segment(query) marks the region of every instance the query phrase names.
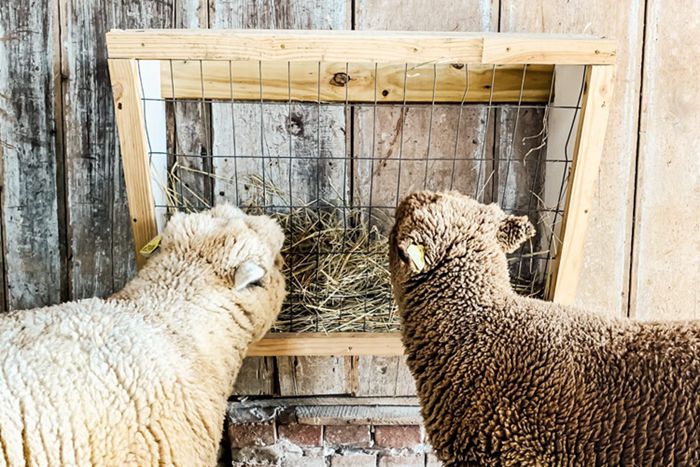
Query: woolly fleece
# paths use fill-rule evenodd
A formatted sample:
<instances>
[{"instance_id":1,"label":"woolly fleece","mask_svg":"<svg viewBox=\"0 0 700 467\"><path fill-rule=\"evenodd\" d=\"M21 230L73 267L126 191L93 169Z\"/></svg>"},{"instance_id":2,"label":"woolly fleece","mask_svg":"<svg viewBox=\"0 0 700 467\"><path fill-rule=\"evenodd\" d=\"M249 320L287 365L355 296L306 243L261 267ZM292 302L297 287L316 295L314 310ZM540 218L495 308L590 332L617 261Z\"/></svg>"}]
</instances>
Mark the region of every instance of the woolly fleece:
<instances>
[{"instance_id":1,"label":"woolly fleece","mask_svg":"<svg viewBox=\"0 0 700 467\"><path fill-rule=\"evenodd\" d=\"M611 319L587 311L518 296L510 286L505 253L514 250L535 231L525 217L506 216L497 205L483 205L456 192L439 193L421 192L410 195L400 204L391 237L390 260L394 292L400 311L408 364L416 380L426 431L439 458L448 466L479 465L700 465L700 324L696 322L637 322L626 319ZM424 246L426 266L418 273L411 266L407 248L412 244Z\"/></svg>"},{"instance_id":2,"label":"woolly fleece","mask_svg":"<svg viewBox=\"0 0 700 467\"><path fill-rule=\"evenodd\" d=\"M214 466L222 433L227 399L249 345L264 335L280 310L285 293L279 253L284 238L281 229L273 220L262 216L247 216L231 206L221 206L199 214L175 214L165 229L161 249L123 290L106 299L97 298L0 315L0 448L0 466L65 465L144 466L153 465ZM236 269L248 260L267 271L262 280L238 291L233 287Z\"/></svg>"}]
</instances>

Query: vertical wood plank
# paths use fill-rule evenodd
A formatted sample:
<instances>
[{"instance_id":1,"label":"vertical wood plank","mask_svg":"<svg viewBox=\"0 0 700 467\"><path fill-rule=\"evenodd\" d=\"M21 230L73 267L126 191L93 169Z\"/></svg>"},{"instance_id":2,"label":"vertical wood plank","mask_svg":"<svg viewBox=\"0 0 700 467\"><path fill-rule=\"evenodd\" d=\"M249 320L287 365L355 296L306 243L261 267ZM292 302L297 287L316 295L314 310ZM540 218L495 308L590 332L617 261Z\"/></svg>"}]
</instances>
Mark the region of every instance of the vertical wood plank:
<instances>
[{"instance_id":1,"label":"vertical wood plank","mask_svg":"<svg viewBox=\"0 0 700 467\"><path fill-rule=\"evenodd\" d=\"M356 393L357 396L411 396L416 394L415 383L413 378L405 362L405 357L396 357L360 356L358 359L358 389Z\"/></svg>"},{"instance_id":2,"label":"vertical wood plank","mask_svg":"<svg viewBox=\"0 0 700 467\"><path fill-rule=\"evenodd\" d=\"M500 30L506 32L587 33L615 38L618 42L616 82L602 160L597 180L597 186L583 253L585 259L580 277L580 283L574 303L618 316L626 314L631 226L634 159L637 138L644 0L626 0L615 2L600 0L593 1L539 0L524 2L513 0L502 0Z\"/></svg>"},{"instance_id":3,"label":"vertical wood plank","mask_svg":"<svg viewBox=\"0 0 700 467\"><path fill-rule=\"evenodd\" d=\"M353 363L356 357L277 357L277 361L279 377L279 395L286 396L330 395L339 394L349 394L353 392L353 382L355 371Z\"/></svg>"},{"instance_id":4,"label":"vertical wood plank","mask_svg":"<svg viewBox=\"0 0 700 467\"><path fill-rule=\"evenodd\" d=\"M474 195L480 193L491 193L483 188L493 166L483 161L471 161L467 159L490 159L493 155L493 142L495 114L482 106L459 109L439 106L419 108L381 108L375 114L372 108L362 108L356 112L354 130L354 155L357 159L355 177L355 205L368 205L388 206L383 210L387 228L391 223L391 216L397 199L413 190L453 188ZM468 0L431 2L388 0L358 0L355 4L355 28L362 30L418 30L493 31L497 29L498 2L489 0ZM358 368L359 393L377 395L410 395L415 393L415 388L399 357L382 358L372 357L359 357ZM459 159L455 165L451 160L456 155ZM371 191L369 181L374 178ZM411 85L407 83L407 96ZM373 384L381 381L387 384Z\"/></svg>"},{"instance_id":5,"label":"vertical wood plank","mask_svg":"<svg viewBox=\"0 0 700 467\"><path fill-rule=\"evenodd\" d=\"M700 171L700 160L698 156L700 117L697 107L700 96L700 87L695 66L689 64L700 52L700 44L697 39L700 32L700 16L679 11L677 3L665 0L650 0L648 4L644 53L643 88L638 169L632 277L631 282L631 316L642 319L700 319L700 293L697 285L700 281Z\"/></svg>"},{"instance_id":6,"label":"vertical wood plank","mask_svg":"<svg viewBox=\"0 0 700 467\"><path fill-rule=\"evenodd\" d=\"M275 388L275 371L273 358L249 357L244 360L239 372L233 392L234 394L242 396L250 396L269 395L274 394Z\"/></svg>"},{"instance_id":7,"label":"vertical wood plank","mask_svg":"<svg viewBox=\"0 0 700 467\"><path fill-rule=\"evenodd\" d=\"M212 154L211 105L205 102L200 92L196 99L180 100L167 104L168 132L168 145L169 159L167 164L172 177L168 182L170 189L177 193L180 205L186 210L198 210L213 205L213 181L210 177L202 176L201 172L211 172L211 160L208 156ZM176 6L174 23L176 28L207 28L209 20L207 0L180 0ZM173 77L169 75L163 85L173 89L174 83L166 81ZM200 76L201 68L197 62L197 80ZM170 69L172 63L165 63L166 68Z\"/></svg>"},{"instance_id":8,"label":"vertical wood plank","mask_svg":"<svg viewBox=\"0 0 700 467\"><path fill-rule=\"evenodd\" d=\"M213 154L229 156L213 159L215 177L214 195L216 202L228 201L243 204L252 200L258 203L288 205L288 196L280 197L270 195L263 199L261 191L252 186L247 176L253 175L262 176L264 154L265 182L292 194L294 203L314 201L318 195L325 198L337 199L335 191L345 185L343 165L328 161L318 164L311 160L289 161L289 154L303 157L345 154L345 118L341 109L318 109L308 105L258 105L252 104L213 103L212 108ZM210 0L210 22L212 28L331 29L348 29L352 26L346 0L323 1L313 0L275 2L264 0L249 2L238 1ZM319 357L278 357L277 362L280 394L287 395L348 393L351 388L351 359ZM269 391L269 387L256 386L249 376L241 375L238 384L262 393ZM262 373L262 368L272 367L274 363L271 358L257 358L249 364L259 369L252 373Z\"/></svg>"},{"instance_id":9,"label":"vertical wood plank","mask_svg":"<svg viewBox=\"0 0 700 467\"><path fill-rule=\"evenodd\" d=\"M147 144L140 90L138 66L136 60L122 59L109 59L109 68L114 96L116 120L118 128L126 185L135 248L136 253L152 238L157 234L156 218L152 195ZM136 262L141 267L145 262L145 257L137 253Z\"/></svg>"},{"instance_id":10,"label":"vertical wood plank","mask_svg":"<svg viewBox=\"0 0 700 467\"><path fill-rule=\"evenodd\" d=\"M61 284L64 280L61 268L58 217L55 108L57 99L55 85L58 81L54 64L58 45L56 41L58 26L53 3L46 0L34 2L0 2L0 157L2 161L2 218L4 265L5 302L8 309L29 308L58 302L61 297Z\"/></svg>"},{"instance_id":11,"label":"vertical wood plank","mask_svg":"<svg viewBox=\"0 0 700 467\"><path fill-rule=\"evenodd\" d=\"M60 0L61 13L63 87L65 146L65 169L68 254L69 288L71 299L106 295L121 288L133 274L135 257L128 208L115 122L112 92L108 71L105 33L112 28L171 27L174 0L160 1L155 0L114 2L107 0L85 2L76 0Z\"/></svg>"},{"instance_id":12,"label":"vertical wood plank","mask_svg":"<svg viewBox=\"0 0 700 467\"><path fill-rule=\"evenodd\" d=\"M533 108L529 106L516 106L496 109L494 155L494 163L496 167L492 198L493 202L497 202L504 211L517 215L526 215L536 228L536 235L509 258L511 281L516 284L518 292L529 295L541 295L545 285L546 252L539 254L542 241L546 236L545 222L540 219L538 199L543 199L546 164L546 151L536 149L541 146L543 138L545 111L544 107Z\"/></svg>"}]
</instances>

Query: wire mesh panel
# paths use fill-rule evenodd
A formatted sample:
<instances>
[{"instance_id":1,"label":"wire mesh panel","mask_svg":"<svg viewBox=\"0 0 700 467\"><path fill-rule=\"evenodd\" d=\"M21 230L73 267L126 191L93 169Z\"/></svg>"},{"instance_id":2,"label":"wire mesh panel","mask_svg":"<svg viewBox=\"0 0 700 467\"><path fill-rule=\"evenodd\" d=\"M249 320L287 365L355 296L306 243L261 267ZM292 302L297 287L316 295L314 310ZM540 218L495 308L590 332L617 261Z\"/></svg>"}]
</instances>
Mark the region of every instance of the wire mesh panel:
<instances>
[{"instance_id":1,"label":"wire mesh panel","mask_svg":"<svg viewBox=\"0 0 700 467\"><path fill-rule=\"evenodd\" d=\"M510 66L454 64L373 64L306 62L165 60L138 62L154 199L160 227L174 211L197 211L222 202L235 203L250 212L268 214L277 218L287 233L284 249L289 296L274 330L296 332L396 331L399 325L390 290L387 238L396 205L402 197L415 190L458 190L486 203L496 202L508 213L529 216L538 233L509 259L513 286L519 293L542 298L560 246L559 234L583 89L585 66Z\"/></svg>"}]
</instances>

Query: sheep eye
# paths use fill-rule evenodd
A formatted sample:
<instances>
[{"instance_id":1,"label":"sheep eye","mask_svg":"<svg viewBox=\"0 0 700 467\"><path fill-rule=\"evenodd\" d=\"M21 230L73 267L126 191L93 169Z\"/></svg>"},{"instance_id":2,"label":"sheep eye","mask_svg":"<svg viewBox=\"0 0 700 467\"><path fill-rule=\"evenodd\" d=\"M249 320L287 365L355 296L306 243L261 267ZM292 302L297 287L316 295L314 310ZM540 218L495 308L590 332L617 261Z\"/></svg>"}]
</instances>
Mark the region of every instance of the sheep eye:
<instances>
[{"instance_id":1,"label":"sheep eye","mask_svg":"<svg viewBox=\"0 0 700 467\"><path fill-rule=\"evenodd\" d=\"M405 252L401 247L395 246L395 249L397 253L398 257L401 261L402 262L406 264L408 263L409 259Z\"/></svg>"}]
</instances>

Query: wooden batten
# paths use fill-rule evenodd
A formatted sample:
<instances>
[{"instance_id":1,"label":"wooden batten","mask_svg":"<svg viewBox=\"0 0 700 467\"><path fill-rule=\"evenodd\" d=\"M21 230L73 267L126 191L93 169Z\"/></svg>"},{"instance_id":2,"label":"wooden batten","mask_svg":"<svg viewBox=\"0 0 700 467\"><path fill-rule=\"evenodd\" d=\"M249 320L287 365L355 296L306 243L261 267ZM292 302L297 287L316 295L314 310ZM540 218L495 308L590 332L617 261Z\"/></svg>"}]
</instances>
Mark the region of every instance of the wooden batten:
<instances>
[{"instance_id":1,"label":"wooden batten","mask_svg":"<svg viewBox=\"0 0 700 467\"><path fill-rule=\"evenodd\" d=\"M109 68L115 105L115 114L119 135L124 174L136 254L136 263L139 268L145 263L145 257L138 251L157 234L157 227L148 160L147 140L138 74L138 66L136 60L120 59L109 59Z\"/></svg>"},{"instance_id":2,"label":"wooden batten","mask_svg":"<svg viewBox=\"0 0 700 467\"><path fill-rule=\"evenodd\" d=\"M367 63L402 63L539 64L612 64L615 59L615 41L588 36L529 34L399 32L265 30L113 30L106 34L110 58L131 58L151 60L248 60L304 62L313 61Z\"/></svg>"},{"instance_id":3,"label":"wooden batten","mask_svg":"<svg viewBox=\"0 0 700 467\"><path fill-rule=\"evenodd\" d=\"M398 356L403 355L404 351L399 333L356 333L270 333L263 339L250 347L247 356L251 357L272 356L348 356L357 355Z\"/></svg>"},{"instance_id":4,"label":"wooden batten","mask_svg":"<svg viewBox=\"0 0 700 467\"><path fill-rule=\"evenodd\" d=\"M162 60L161 65L161 95L165 98L190 99L217 99L241 101L303 101L379 103L420 102L451 103L470 102L511 102L548 103L553 73L552 65L476 65L452 64L426 65L310 62L206 61Z\"/></svg>"},{"instance_id":5,"label":"wooden batten","mask_svg":"<svg viewBox=\"0 0 700 467\"><path fill-rule=\"evenodd\" d=\"M551 274L547 298L557 303L570 304L574 301L583 259L583 246L594 195L594 191L602 154L605 134L614 86L615 66L591 66L586 72L584 93L582 97L582 105L571 171L568 182L567 196L562 223L560 252Z\"/></svg>"}]
</instances>

